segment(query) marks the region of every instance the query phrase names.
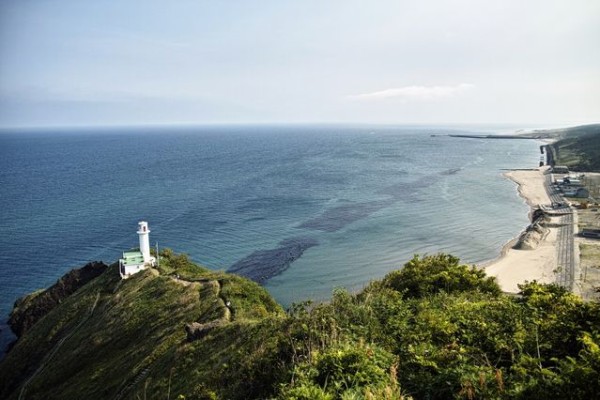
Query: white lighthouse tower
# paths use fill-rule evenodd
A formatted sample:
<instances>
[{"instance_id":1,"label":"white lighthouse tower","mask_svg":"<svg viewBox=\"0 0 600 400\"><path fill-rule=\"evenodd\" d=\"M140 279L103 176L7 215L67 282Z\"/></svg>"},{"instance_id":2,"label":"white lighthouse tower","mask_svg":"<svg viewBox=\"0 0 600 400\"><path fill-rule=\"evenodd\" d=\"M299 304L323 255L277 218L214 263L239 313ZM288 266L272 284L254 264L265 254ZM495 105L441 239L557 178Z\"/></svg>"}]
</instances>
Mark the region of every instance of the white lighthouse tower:
<instances>
[{"instance_id":1,"label":"white lighthouse tower","mask_svg":"<svg viewBox=\"0 0 600 400\"><path fill-rule=\"evenodd\" d=\"M137 233L139 236L139 250L135 249L123 252L123 256L119 261L119 271L122 278L125 279L136 273L149 267L155 266L156 258L151 256L150 253L149 234L150 232L147 221L140 221L138 224L138 229Z\"/></svg>"},{"instance_id":2,"label":"white lighthouse tower","mask_svg":"<svg viewBox=\"0 0 600 400\"><path fill-rule=\"evenodd\" d=\"M138 230L137 232L139 236L139 249L143 256L144 262L147 262L151 259L150 254L149 235L150 231L148 227L148 223L145 221L140 221L138 224Z\"/></svg>"}]
</instances>

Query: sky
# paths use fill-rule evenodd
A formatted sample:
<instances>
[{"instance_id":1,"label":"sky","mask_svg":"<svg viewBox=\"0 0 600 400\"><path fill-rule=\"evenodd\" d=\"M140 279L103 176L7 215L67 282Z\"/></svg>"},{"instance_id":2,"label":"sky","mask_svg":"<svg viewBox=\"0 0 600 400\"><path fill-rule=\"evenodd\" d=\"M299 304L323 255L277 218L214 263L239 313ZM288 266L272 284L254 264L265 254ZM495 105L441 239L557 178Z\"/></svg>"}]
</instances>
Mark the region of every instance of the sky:
<instances>
[{"instance_id":1,"label":"sky","mask_svg":"<svg viewBox=\"0 0 600 400\"><path fill-rule=\"evenodd\" d=\"M388 1L328 0L191 1L117 0L0 0L0 127L250 123L509 124L572 125L600 122L600 0L404 0Z\"/></svg>"}]
</instances>

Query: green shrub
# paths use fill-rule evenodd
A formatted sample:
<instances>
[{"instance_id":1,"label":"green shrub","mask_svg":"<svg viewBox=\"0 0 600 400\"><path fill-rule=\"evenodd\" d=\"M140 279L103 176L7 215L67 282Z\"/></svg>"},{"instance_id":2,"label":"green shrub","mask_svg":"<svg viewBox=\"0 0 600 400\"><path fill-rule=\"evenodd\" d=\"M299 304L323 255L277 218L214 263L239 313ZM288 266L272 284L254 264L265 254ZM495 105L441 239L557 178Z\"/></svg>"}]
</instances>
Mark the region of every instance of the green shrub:
<instances>
[{"instance_id":1,"label":"green shrub","mask_svg":"<svg viewBox=\"0 0 600 400\"><path fill-rule=\"evenodd\" d=\"M361 342L351 342L337 345L322 351L315 351L309 360L298 365L294 374L295 383L283 388L281 399L290 399L318 398L327 399L343 399L364 398L368 389L372 393L382 392L386 388L393 388L393 392L399 394L395 373L395 368L396 359L394 355L374 345L367 345Z\"/></svg>"},{"instance_id":2,"label":"green shrub","mask_svg":"<svg viewBox=\"0 0 600 400\"><path fill-rule=\"evenodd\" d=\"M486 277L485 272L481 269L459 263L459 258L446 254L436 254L438 255L420 257L416 255L410 261L405 264L403 269L388 274L383 281L383 285L405 294L406 297L419 298L441 292L451 293L455 292L476 291L498 295L502 293L494 277Z\"/></svg>"}]
</instances>

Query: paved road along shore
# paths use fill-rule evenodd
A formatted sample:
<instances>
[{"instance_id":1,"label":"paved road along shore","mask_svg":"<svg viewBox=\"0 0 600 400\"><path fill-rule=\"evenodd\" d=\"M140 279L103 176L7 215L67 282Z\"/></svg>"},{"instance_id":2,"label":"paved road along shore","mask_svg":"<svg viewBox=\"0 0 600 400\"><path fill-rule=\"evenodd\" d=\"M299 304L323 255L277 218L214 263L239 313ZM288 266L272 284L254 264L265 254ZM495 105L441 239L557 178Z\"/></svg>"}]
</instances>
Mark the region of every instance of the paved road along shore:
<instances>
[{"instance_id":1,"label":"paved road along shore","mask_svg":"<svg viewBox=\"0 0 600 400\"><path fill-rule=\"evenodd\" d=\"M557 283L569 290L573 292L575 280L575 265L573 215L571 213L560 217L556 246L557 258ZM560 193L552 185L552 174L547 174L545 183L546 189L550 198L553 203L565 202Z\"/></svg>"}]
</instances>

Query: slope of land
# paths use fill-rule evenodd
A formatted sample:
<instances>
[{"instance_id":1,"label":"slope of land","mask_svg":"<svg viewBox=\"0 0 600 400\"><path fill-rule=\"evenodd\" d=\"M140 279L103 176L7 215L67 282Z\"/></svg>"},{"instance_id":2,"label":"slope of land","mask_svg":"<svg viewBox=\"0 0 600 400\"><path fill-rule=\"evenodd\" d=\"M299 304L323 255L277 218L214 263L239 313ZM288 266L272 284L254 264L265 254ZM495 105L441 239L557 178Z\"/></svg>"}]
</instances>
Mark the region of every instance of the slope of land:
<instances>
[{"instance_id":1,"label":"slope of land","mask_svg":"<svg viewBox=\"0 0 600 400\"><path fill-rule=\"evenodd\" d=\"M212 272L191 264L186 257L164 252L159 270L149 269L122 282L114 265L72 294L32 325L20 338L0 366L0 397L10 399L243 399L338 399L559 398L588 399L600 392L600 308L597 302L585 302L557 286L531 283L521 287L521 297L504 296L495 281L479 269L461 264L457 258L447 255L415 257L403 267L355 295L336 289L330 302L313 306L308 303L296 304L285 314L261 286L234 275Z\"/></svg>"},{"instance_id":2,"label":"slope of land","mask_svg":"<svg viewBox=\"0 0 600 400\"><path fill-rule=\"evenodd\" d=\"M32 293L18 300L15 304L8 323L13 331L17 336L21 336L40 319L61 303L61 302L90 281L103 273L109 267L101 262L90 262L81 268L73 270L63 276L53 285L45 290Z\"/></svg>"},{"instance_id":3,"label":"slope of land","mask_svg":"<svg viewBox=\"0 0 600 400\"><path fill-rule=\"evenodd\" d=\"M565 165L574 171L600 172L600 124L595 124L553 131L556 135L557 141L550 145L553 153L554 161L556 165Z\"/></svg>"},{"instance_id":4,"label":"slope of land","mask_svg":"<svg viewBox=\"0 0 600 400\"><path fill-rule=\"evenodd\" d=\"M600 128L600 124L589 124L585 125L581 125L572 127L552 129L539 129L533 130L523 133L525 135L532 136L536 136L543 138L553 139L558 140L563 139L569 137L575 137L584 136L590 134L590 132L597 132Z\"/></svg>"},{"instance_id":5,"label":"slope of land","mask_svg":"<svg viewBox=\"0 0 600 400\"><path fill-rule=\"evenodd\" d=\"M223 398L253 396L246 387L248 380L238 379L237 384L221 385L236 366L243 365L244 357L258 350L252 332L256 330L257 321L282 318L282 311L263 288L252 282L234 275L212 272L192 264L183 256L176 256L167 251L161 259L161 271L149 269L130 279L121 281L116 264L68 297L42 317L21 336L0 366L0 398L25 399L134 398L143 391L142 387L152 382L152 397L166 398L167 391L190 393L195 387L190 382L204 382L215 387L223 387ZM184 380L176 367L185 364L188 358L193 361L192 378L186 375ZM197 342L188 341L188 336L200 337L217 328L218 332ZM271 374L275 366L266 366L256 373ZM228 361L233 366L229 373L221 370ZM259 383L260 375L248 379ZM14 314L21 313L17 307Z\"/></svg>"}]
</instances>

